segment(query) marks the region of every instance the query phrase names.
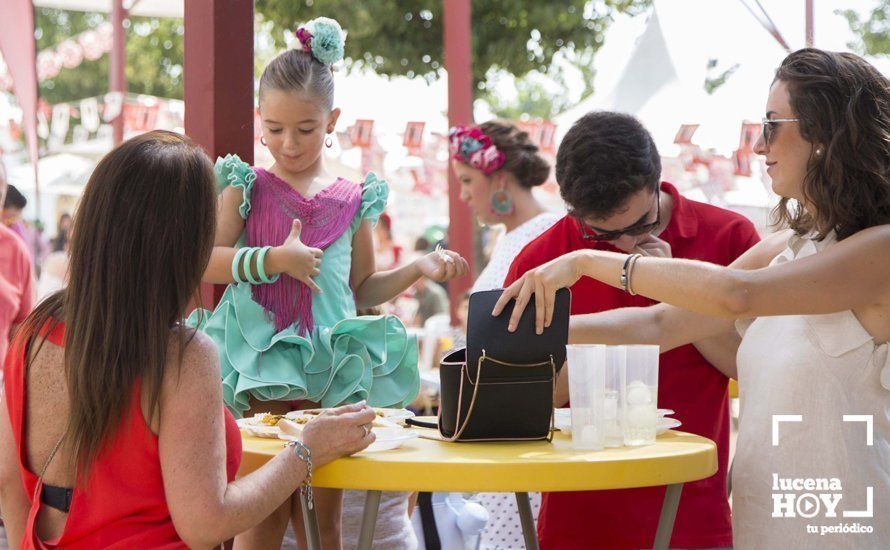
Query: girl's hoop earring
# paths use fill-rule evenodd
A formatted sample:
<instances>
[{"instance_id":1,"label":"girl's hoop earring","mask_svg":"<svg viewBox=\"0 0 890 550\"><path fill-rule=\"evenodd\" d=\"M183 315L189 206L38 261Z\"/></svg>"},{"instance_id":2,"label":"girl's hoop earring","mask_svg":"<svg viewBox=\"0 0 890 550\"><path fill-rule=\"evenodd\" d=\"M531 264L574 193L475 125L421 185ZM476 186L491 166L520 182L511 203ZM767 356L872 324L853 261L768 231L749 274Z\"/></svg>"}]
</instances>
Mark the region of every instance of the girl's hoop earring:
<instances>
[{"instance_id":1,"label":"girl's hoop earring","mask_svg":"<svg viewBox=\"0 0 890 550\"><path fill-rule=\"evenodd\" d=\"M264 136L261 136L260 141L263 146L267 146L267 144Z\"/></svg>"},{"instance_id":2,"label":"girl's hoop earring","mask_svg":"<svg viewBox=\"0 0 890 550\"><path fill-rule=\"evenodd\" d=\"M333 144L333 141L331 137L329 135L325 140L325 145L327 148L331 148Z\"/></svg>"}]
</instances>

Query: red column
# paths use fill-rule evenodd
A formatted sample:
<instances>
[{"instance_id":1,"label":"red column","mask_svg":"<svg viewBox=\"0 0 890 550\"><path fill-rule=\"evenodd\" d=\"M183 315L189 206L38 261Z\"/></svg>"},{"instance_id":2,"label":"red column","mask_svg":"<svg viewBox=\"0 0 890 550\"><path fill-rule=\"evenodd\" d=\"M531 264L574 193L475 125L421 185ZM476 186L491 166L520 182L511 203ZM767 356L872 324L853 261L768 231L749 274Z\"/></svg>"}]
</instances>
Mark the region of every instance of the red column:
<instances>
[{"instance_id":1,"label":"red column","mask_svg":"<svg viewBox=\"0 0 890 550\"><path fill-rule=\"evenodd\" d=\"M34 9L30 0L13 0L3 3L3 15L0 19L0 49L7 65L9 73L12 77L13 89L16 99L23 112L22 121L25 132L25 142L33 168L37 218L41 216L38 170L39 151L38 146L37 122L38 86L34 37Z\"/></svg>"},{"instance_id":2,"label":"red column","mask_svg":"<svg viewBox=\"0 0 890 550\"><path fill-rule=\"evenodd\" d=\"M128 15L123 6L123 0L113 0L111 19L113 31L112 38L112 49L109 56L109 88L111 92L118 92L123 96L127 91L125 70L126 64L126 33L124 27L124 21ZM122 101L121 113L112 122L114 146L123 142L124 130L124 112L125 106Z\"/></svg>"},{"instance_id":3,"label":"red column","mask_svg":"<svg viewBox=\"0 0 890 550\"><path fill-rule=\"evenodd\" d=\"M246 163L253 164L254 128L253 24L254 20L253 3L239 0L190 0L185 2L184 71L185 133L202 145L212 159L229 153L236 154ZM208 309L216 303L219 293L214 296L213 285L202 284L201 295L203 306Z\"/></svg>"},{"instance_id":4,"label":"red column","mask_svg":"<svg viewBox=\"0 0 890 550\"><path fill-rule=\"evenodd\" d=\"M448 117L450 125L465 124L472 123L473 88L471 50L472 43L471 26L471 0L443 0L444 24L444 59L448 80ZM470 276L449 282L452 319L456 324L455 308L461 296L472 286L472 281L475 274L473 247L473 215L469 207L459 199L459 183L450 169L449 172L449 220L448 241L449 247L462 255L470 264Z\"/></svg>"}]
</instances>

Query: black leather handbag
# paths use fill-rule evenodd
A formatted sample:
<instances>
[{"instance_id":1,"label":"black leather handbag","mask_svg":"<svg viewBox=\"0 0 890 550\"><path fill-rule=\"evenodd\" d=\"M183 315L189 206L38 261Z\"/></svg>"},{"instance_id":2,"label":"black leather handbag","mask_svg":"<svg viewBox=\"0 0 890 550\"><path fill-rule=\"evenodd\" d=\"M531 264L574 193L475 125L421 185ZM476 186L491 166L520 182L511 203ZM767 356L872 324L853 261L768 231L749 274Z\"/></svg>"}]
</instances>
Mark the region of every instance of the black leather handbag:
<instances>
[{"instance_id":1,"label":"black leather handbag","mask_svg":"<svg viewBox=\"0 0 890 550\"><path fill-rule=\"evenodd\" d=\"M557 373L565 361L570 305L570 291L561 288L556 295L552 324L539 335L535 334L535 309L533 301L524 311L516 331L511 333L506 329L515 302L511 302L498 317L490 315L503 290L477 292L470 296L467 347L447 354L440 363L440 404L438 426L441 437L450 441L551 440L553 424L553 392Z\"/></svg>"}]
</instances>

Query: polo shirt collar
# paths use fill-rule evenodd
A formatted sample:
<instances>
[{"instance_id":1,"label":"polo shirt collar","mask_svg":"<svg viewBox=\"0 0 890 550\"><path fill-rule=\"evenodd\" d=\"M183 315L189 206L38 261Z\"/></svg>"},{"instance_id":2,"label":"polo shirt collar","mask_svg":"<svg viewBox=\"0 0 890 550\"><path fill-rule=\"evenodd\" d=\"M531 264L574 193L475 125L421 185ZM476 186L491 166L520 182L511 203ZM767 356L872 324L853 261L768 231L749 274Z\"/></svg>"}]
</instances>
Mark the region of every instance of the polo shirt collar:
<instances>
[{"instance_id":1,"label":"polo shirt collar","mask_svg":"<svg viewBox=\"0 0 890 550\"><path fill-rule=\"evenodd\" d=\"M697 236L699 223L698 218L689 200L681 195L674 185L663 181L660 185L661 191L670 195L673 200L673 207L671 215L671 219L664 231L673 235L684 238L693 238Z\"/></svg>"}]
</instances>

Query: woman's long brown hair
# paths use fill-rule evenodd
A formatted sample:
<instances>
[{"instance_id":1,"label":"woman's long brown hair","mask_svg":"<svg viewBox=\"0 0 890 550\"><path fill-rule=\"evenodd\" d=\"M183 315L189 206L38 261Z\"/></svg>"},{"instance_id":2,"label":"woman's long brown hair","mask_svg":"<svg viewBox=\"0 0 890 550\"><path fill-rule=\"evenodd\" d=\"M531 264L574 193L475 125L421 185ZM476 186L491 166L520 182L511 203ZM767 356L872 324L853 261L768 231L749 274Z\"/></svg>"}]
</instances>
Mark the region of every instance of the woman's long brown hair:
<instances>
[{"instance_id":1,"label":"woman's long brown hair","mask_svg":"<svg viewBox=\"0 0 890 550\"><path fill-rule=\"evenodd\" d=\"M140 415L139 400L133 401L134 384L141 380L152 415L159 410L160 391L172 338L178 338L179 365L189 337L185 330L175 330L197 288L212 251L216 219L214 177L211 163L203 151L188 138L168 131L153 131L126 141L102 158L86 185L74 221L70 245L69 286L43 301L22 325L20 334L31 338L44 326L64 320L66 327L64 359L70 403L67 437L75 453L80 476L85 473L120 426L121 421L132 405Z\"/></svg>"},{"instance_id":2,"label":"woman's long brown hair","mask_svg":"<svg viewBox=\"0 0 890 550\"><path fill-rule=\"evenodd\" d=\"M816 239L821 240L834 230L839 241L869 227L890 223L890 81L875 68L860 57L850 53L836 53L812 48L799 50L786 57L776 74L776 79L787 83L794 116L799 117L800 133L804 139L823 149L823 155L812 155L802 188L805 200L813 206L814 212L807 212L799 202L783 198L774 212L774 221L781 225L787 225L800 234L814 230Z\"/></svg>"}]
</instances>

